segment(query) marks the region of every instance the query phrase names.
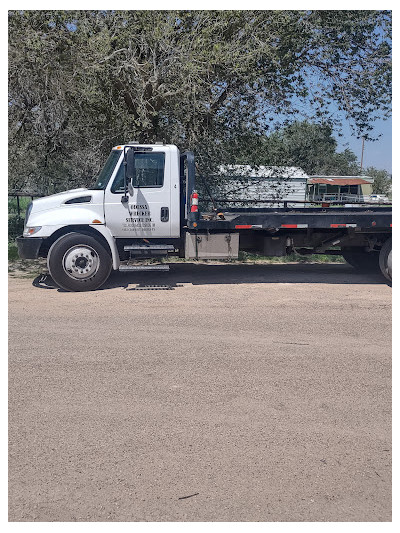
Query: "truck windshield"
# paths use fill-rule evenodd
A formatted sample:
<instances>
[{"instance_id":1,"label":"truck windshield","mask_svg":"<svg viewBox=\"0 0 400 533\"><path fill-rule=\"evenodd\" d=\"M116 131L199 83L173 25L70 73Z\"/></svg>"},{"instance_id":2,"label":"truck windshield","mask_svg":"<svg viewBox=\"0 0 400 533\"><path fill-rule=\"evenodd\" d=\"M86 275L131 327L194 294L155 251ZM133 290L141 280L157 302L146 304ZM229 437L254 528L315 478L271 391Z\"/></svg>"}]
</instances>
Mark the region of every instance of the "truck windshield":
<instances>
[{"instance_id":1,"label":"truck windshield","mask_svg":"<svg viewBox=\"0 0 400 533\"><path fill-rule=\"evenodd\" d=\"M113 150L110 154L93 187L89 188L92 190L101 190L105 189L114 170L121 155L121 151L117 150Z\"/></svg>"}]
</instances>

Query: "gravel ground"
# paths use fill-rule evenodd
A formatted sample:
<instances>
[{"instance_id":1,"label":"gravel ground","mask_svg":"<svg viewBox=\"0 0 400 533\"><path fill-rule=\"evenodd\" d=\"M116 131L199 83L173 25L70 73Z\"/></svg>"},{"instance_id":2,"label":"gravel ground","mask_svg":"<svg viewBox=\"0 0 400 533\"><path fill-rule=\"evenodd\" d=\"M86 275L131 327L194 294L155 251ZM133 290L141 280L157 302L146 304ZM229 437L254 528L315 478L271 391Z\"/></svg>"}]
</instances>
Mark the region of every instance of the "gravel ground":
<instances>
[{"instance_id":1,"label":"gravel ground","mask_svg":"<svg viewBox=\"0 0 400 533\"><path fill-rule=\"evenodd\" d=\"M114 274L104 289L90 293L67 293L52 287L50 279L9 277L9 521L391 521L391 290L379 275L359 275L348 265L272 265L204 265L175 264L170 273ZM126 290L161 283L174 290Z\"/></svg>"}]
</instances>

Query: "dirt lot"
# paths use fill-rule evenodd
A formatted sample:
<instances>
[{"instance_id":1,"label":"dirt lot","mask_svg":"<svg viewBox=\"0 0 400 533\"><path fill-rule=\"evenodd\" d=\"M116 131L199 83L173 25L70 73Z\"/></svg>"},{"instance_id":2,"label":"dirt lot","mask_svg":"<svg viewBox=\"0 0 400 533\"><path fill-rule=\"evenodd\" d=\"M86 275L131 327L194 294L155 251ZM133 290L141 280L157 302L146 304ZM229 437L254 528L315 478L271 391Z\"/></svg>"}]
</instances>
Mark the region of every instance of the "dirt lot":
<instances>
[{"instance_id":1,"label":"dirt lot","mask_svg":"<svg viewBox=\"0 0 400 533\"><path fill-rule=\"evenodd\" d=\"M391 521L391 290L380 276L357 275L349 265L198 265L176 264L170 273L114 274L105 288L94 293L66 293L51 287L51 280L9 278L9 378L10 390L9 463L10 483L9 520L18 521ZM126 290L156 283L168 285L172 290Z\"/></svg>"}]
</instances>

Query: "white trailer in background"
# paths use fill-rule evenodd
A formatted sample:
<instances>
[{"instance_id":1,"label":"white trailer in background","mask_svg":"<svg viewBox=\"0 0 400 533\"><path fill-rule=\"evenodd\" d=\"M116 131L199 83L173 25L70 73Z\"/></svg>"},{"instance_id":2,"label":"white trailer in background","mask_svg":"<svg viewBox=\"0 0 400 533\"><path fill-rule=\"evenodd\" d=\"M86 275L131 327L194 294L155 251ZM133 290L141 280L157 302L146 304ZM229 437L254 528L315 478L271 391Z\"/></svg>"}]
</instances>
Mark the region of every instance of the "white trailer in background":
<instances>
[{"instance_id":1,"label":"white trailer in background","mask_svg":"<svg viewBox=\"0 0 400 533\"><path fill-rule=\"evenodd\" d=\"M274 166L261 166L254 168L248 165L220 166L218 176L213 177L221 180L214 186L212 191L215 197L227 199L231 198L247 202L251 200L257 201L257 207L277 207L281 206L282 199L286 199L288 207L305 207L305 204L300 203L306 201L308 176L300 167ZM277 200L276 204L271 201ZM239 201L237 207L241 206ZM268 200L268 203L261 200ZM229 204L232 207L236 204Z\"/></svg>"}]
</instances>

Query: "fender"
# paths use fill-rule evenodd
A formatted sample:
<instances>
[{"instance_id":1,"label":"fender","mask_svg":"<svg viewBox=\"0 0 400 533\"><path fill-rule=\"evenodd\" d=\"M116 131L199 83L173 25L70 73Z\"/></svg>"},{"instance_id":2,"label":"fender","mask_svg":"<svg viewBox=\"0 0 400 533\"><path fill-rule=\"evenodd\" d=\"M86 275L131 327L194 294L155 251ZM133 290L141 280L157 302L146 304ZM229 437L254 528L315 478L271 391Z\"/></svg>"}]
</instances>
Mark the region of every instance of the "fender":
<instances>
[{"instance_id":1,"label":"fender","mask_svg":"<svg viewBox=\"0 0 400 533\"><path fill-rule=\"evenodd\" d=\"M35 233L35 237L40 237L45 238L50 237L57 231L70 226L86 226L92 228L100 233L106 240L109 245L112 256L113 269L118 270L120 263L119 255L115 240L109 229L104 225L104 207L102 203L95 204L88 203L84 204L75 204L65 205L44 211L34 212L29 216L28 227L40 226L42 228Z\"/></svg>"},{"instance_id":2,"label":"fender","mask_svg":"<svg viewBox=\"0 0 400 533\"><path fill-rule=\"evenodd\" d=\"M120 265L120 260L118 251L115 239L108 228L104 225L96 224L97 225L91 224L90 227L101 233L108 243L112 254L113 270L118 270Z\"/></svg>"}]
</instances>

